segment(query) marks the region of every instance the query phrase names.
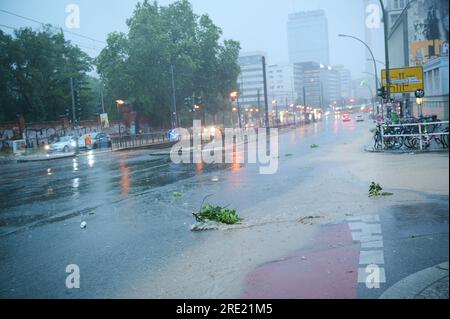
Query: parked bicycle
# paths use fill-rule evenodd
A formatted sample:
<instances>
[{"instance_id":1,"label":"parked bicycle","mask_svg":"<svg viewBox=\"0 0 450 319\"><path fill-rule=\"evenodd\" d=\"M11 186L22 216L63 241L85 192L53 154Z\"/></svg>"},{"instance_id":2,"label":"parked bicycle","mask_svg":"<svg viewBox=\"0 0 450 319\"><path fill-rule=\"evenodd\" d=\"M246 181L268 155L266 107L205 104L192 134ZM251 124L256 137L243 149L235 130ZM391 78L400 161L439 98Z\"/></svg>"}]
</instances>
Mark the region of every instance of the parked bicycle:
<instances>
[{"instance_id":1,"label":"parked bicycle","mask_svg":"<svg viewBox=\"0 0 450 319\"><path fill-rule=\"evenodd\" d=\"M398 124L392 124L389 120L381 125L377 125L374 136L374 149L379 150L383 149L390 150L398 150L402 149L415 150L420 149L424 150L429 149L433 144L445 149L449 148L448 137L448 122L442 122L435 116L428 116L430 117L413 118L413 117L401 119Z\"/></svg>"}]
</instances>

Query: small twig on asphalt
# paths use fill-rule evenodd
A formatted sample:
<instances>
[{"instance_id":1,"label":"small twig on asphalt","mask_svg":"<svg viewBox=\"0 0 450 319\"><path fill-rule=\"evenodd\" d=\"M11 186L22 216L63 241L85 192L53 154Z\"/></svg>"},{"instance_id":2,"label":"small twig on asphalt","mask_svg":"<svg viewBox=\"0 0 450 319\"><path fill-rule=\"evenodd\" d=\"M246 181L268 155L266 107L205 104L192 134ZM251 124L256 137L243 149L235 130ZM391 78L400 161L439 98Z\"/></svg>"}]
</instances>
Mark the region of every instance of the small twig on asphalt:
<instances>
[{"instance_id":1,"label":"small twig on asphalt","mask_svg":"<svg viewBox=\"0 0 450 319\"><path fill-rule=\"evenodd\" d=\"M215 194L211 194L207 195L203 198L202 203L199 209L199 211L201 211L203 207L205 200L210 197L214 195Z\"/></svg>"}]
</instances>

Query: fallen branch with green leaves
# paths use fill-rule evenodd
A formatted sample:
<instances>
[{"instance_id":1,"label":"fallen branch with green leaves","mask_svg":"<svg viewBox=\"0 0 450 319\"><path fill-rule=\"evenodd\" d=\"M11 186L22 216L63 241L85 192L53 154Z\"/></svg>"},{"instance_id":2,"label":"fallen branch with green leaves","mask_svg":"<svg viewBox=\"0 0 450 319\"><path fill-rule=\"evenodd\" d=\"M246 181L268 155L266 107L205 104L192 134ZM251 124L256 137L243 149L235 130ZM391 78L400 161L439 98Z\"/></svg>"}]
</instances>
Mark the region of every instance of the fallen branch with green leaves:
<instances>
[{"instance_id":1,"label":"fallen branch with green leaves","mask_svg":"<svg viewBox=\"0 0 450 319\"><path fill-rule=\"evenodd\" d=\"M382 191L383 189L379 183L372 182L369 187L369 197L389 196L391 196L393 195L393 193L385 192Z\"/></svg>"},{"instance_id":2,"label":"fallen branch with green leaves","mask_svg":"<svg viewBox=\"0 0 450 319\"><path fill-rule=\"evenodd\" d=\"M237 214L235 210L222 207L218 206L214 206L207 204L199 210L201 211L192 213L198 222L204 222L213 221L225 224L232 225L237 223L242 220Z\"/></svg>"}]
</instances>

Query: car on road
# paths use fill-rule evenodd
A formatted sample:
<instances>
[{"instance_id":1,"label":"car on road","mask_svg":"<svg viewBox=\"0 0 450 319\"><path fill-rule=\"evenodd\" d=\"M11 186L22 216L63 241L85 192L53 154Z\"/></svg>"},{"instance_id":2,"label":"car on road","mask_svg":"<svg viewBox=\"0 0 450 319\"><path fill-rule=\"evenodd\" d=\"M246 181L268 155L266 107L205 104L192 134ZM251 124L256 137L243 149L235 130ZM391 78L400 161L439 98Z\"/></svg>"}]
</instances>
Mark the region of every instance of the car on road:
<instances>
[{"instance_id":1,"label":"car on road","mask_svg":"<svg viewBox=\"0 0 450 319\"><path fill-rule=\"evenodd\" d=\"M62 136L64 137L60 137L57 141L45 146L45 149L49 152L63 152L68 153L66 152L73 151L76 147L76 141L74 137L70 136Z\"/></svg>"},{"instance_id":2,"label":"car on road","mask_svg":"<svg viewBox=\"0 0 450 319\"><path fill-rule=\"evenodd\" d=\"M89 133L82 135L78 138L78 147L81 149L86 148L86 138L89 134L92 142L93 137L98 133L94 132L93 133Z\"/></svg>"},{"instance_id":3,"label":"car on road","mask_svg":"<svg viewBox=\"0 0 450 319\"><path fill-rule=\"evenodd\" d=\"M91 143L92 149L105 148L107 148L111 147L111 139L109 135L104 133L92 133L91 136Z\"/></svg>"},{"instance_id":4,"label":"car on road","mask_svg":"<svg viewBox=\"0 0 450 319\"><path fill-rule=\"evenodd\" d=\"M359 122L363 122L364 120L364 119L363 115L360 114L356 116L356 121Z\"/></svg>"},{"instance_id":5,"label":"car on road","mask_svg":"<svg viewBox=\"0 0 450 319\"><path fill-rule=\"evenodd\" d=\"M78 142L78 146L80 149L87 148L86 143L86 138L89 134L90 135L91 141L91 145L88 149L106 148L111 147L111 139L109 135L104 133L96 132L92 132L80 136Z\"/></svg>"},{"instance_id":6,"label":"car on road","mask_svg":"<svg viewBox=\"0 0 450 319\"><path fill-rule=\"evenodd\" d=\"M342 117L342 121L345 122L349 122L351 121L351 117L347 114L343 114Z\"/></svg>"}]
</instances>

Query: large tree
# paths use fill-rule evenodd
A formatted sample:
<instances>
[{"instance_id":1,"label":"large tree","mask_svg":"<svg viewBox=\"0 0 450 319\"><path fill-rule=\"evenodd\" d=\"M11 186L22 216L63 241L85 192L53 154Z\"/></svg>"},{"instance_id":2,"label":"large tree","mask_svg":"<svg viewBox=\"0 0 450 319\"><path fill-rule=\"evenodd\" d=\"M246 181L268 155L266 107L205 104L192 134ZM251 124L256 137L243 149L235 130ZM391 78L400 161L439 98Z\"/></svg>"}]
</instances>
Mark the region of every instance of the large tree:
<instances>
[{"instance_id":1,"label":"large tree","mask_svg":"<svg viewBox=\"0 0 450 319\"><path fill-rule=\"evenodd\" d=\"M109 98L108 105L112 109L114 99L120 98L129 101L137 111L145 112L155 123L168 126L170 122L171 86L170 68L173 67L175 75L176 96L179 113L187 120L190 114L183 104L184 98L193 94L203 97L202 111L212 115L222 110L230 90L235 88L239 70L237 61L240 47L238 42L230 40L221 41L222 32L207 15L198 16L193 11L191 4L186 0L177 1L167 6L160 6L155 2L146 1L137 4L131 19L127 19L128 33L113 33L108 36L107 46L100 54L96 60L97 69L105 86Z\"/></svg>"},{"instance_id":2,"label":"large tree","mask_svg":"<svg viewBox=\"0 0 450 319\"><path fill-rule=\"evenodd\" d=\"M62 33L52 31L52 27L48 26L39 31L34 31L30 28L23 28L15 31L13 37L0 31L0 71L2 75L0 81L0 121L13 121L17 115L23 115L27 121L44 121L55 120L66 113L66 109L71 109L71 99L70 78L73 78L78 87L88 79L87 73L91 70L91 59L77 47L66 41ZM87 109L88 102L93 98L89 88L79 90L81 110L86 117L92 116L92 110Z\"/></svg>"}]
</instances>

